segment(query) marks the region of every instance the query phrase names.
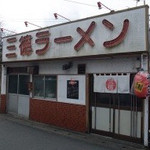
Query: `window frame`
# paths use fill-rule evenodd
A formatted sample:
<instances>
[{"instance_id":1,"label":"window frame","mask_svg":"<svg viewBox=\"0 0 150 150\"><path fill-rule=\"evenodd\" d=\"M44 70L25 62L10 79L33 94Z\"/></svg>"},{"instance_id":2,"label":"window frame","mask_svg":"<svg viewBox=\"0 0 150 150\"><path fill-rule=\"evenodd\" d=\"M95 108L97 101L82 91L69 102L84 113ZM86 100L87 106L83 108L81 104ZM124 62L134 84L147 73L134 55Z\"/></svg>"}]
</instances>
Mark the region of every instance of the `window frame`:
<instances>
[{"instance_id":1,"label":"window frame","mask_svg":"<svg viewBox=\"0 0 150 150\"><path fill-rule=\"evenodd\" d=\"M55 75L51 74L41 74L39 75L34 75L33 78L33 91L32 98L35 99L45 100L52 101L57 101L57 89L58 79L57 75L53 74ZM48 77L55 77L56 79L56 90L55 94L56 92L56 97L54 98L46 97L46 85L45 80L46 82L45 78ZM35 77L38 76L39 76L44 78L44 82L43 87L44 85L43 90L44 88L43 92L44 90L44 95L43 96L39 96L35 95L35 87L34 89Z\"/></svg>"},{"instance_id":2,"label":"window frame","mask_svg":"<svg viewBox=\"0 0 150 150\"><path fill-rule=\"evenodd\" d=\"M96 100L92 101L91 104L93 106L99 107L110 108L124 110L131 110L131 105L133 102L133 98L137 103L137 111L142 111L142 106L143 108L142 102L143 100L139 98L136 97L136 96L128 94L118 94L102 93L95 93L95 96ZM125 105L122 103L124 102L122 98L120 97L122 97L125 96L129 97L126 102L129 104ZM106 97L108 101L105 102L107 103L104 103L106 99ZM100 96L99 97L99 98L96 97ZM119 105L118 103L119 101Z\"/></svg>"},{"instance_id":3,"label":"window frame","mask_svg":"<svg viewBox=\"0 0 150 150\"><path fill-rule=\"evenodd\" d=\"M18 94L18 82L20 82L18 81L18 74L11 74L8 76L8 90L7 90L9 94ZM15 92L14 91L13 92L11 91L11 87L10 88L11 84L10 84L11 77L14 76L17 77L17 80L15 80L16 82ZM14 81L14 80L13 81Z\"/></svg>"}]
</instances>

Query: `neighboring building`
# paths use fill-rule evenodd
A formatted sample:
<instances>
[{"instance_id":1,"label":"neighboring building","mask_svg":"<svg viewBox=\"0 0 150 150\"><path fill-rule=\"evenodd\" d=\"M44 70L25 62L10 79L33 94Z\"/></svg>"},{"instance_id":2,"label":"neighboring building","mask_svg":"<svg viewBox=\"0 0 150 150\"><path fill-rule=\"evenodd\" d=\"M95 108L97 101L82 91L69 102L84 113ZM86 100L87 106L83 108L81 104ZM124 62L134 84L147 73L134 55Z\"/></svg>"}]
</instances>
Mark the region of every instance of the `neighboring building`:
<instances>
[{"instance_id":1,"label":"neighboring building","mask_svg":"<svg viewBox=\"0 0 150 150\"><path fill-rule=\"evenodd\" d=\"M144 141L144 145L148 146L148 98L144 99L139 99L131 93L131 88L134 76L140 68L149 71L149 67L148 58L149 54L148 33L149 26L148 15L148 6L143 6L134 8L79 20L36 30L6 37L3 39L2 66L2 71L1 112L13 113L32 120L49 124L81 132L92 132L104 135L140 142Z\"/></svg>"}]
</instances>

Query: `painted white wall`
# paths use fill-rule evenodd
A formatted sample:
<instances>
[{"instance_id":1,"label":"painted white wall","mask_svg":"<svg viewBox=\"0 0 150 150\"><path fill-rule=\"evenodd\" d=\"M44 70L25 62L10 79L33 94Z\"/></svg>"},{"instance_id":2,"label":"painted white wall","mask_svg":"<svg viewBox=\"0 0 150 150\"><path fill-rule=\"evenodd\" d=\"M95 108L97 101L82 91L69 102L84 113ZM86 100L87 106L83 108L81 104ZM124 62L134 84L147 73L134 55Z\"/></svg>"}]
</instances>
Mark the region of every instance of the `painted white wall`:
<instances>
[{"instance_id":1,"label":"painted white wall","mask_svg":"<svg viewBox=\"0 0 150 150\"><path fill-rule=\"evenodd\" d=\"M134 133L131 133L131 111L125 110L121 110L116 109L115 112L115 133L118 134L134 137L141 138L141 112L137 112L136 116L134 116L138 118L132 120L132 122L136 120L137 120L136 125L137 126L133 126ZM113 109L98 107L92 107L92 129L95 129L105 131L113 132ZM119 112L120 110L120 115L119 116ZM96 113L96 115L94 114ZM96 125L96 129L95 127ZM95 111L96 109L96 112Z\"/></svg>"},{"instance_id":2,"label":"painted white wall","mask_svg":"<svg viewBox=\"0 0 150 150\"><path fill-rule=\"evenodd\" d=\"M131 111L121 110L120 113L120 134L130 136L131 126Z\"/></svg>"},{"instance_id":3,"label":"painted white wall","mask_svg":"<svg viewBox=\"0 0 150 150\"><path fill-rule=\"evenodd\" d=\"M5 65L2 65L1 76L1 94L6 94L6 83L7 85L6 80L6 69Z\"/></svg>"},{"instance_id":4,"label":"painted white wall","mask_svg":"<svg viewBox=\"0 0 150 150\"><path fill-rule=\"evenodd\" d=\"M16 58L6 58L6 54L11 52L6 47L11 45L7 41L8 37L4 38L3 41L2 62L30 60L52 59L57 58L75 57L86 56L107 54L124 53L144 51L147 51L147 33L148 31L146 22L148 18L146 12L147 7L138 7L134 9L127 9L126 11L122 11L111 13L105 15L97 16L85 19L54 26L36 30L11 36L17 38L17 42L13 43L17 46L16 52L17 56ZM86 42L82 48L78 51L75 50L74 47L78 42L81 38L81 36L76 30L79 26L85 33L93 20L96 24L96 26L91 34L90 38L94 41L95 44L93 48ZM39 56L35 53L36 50L45 46L45 44L39 45L35 43L36 37L36 33L40 31L47 31L47 29L50 33L50 47L45 55ZM104 42L114 39L119 36L122 30L124 19L129 19L129 26L128 31L125 38L122 43L112 48L105 48L103 45ZM29 56L24 56L20 55L20 51L19 46L20 44L19 39L23 36L27 35L32 35L32 43L33 53ZM54 39L60 37L64 36L72 36L73 40L69 43L58 44L54 43ZM112 31L106 28L102 23L103 19L106 19L111 22L114 26L114 30Z\"/></svg>"},{"instance_id":5,"label":"painted white wall","mask_svg":"<svg viewBox=\"0 0 150 150\"><path fill-rule=\"evenodd\" d=\"M111 132L113 131L113 109L108 108L96 107L96 129L99 130Z\"/></svg>"},{"instance_id":6,"label":"painted white wall","mask_svg":"<svg viewBox=\"0 0 150 150\"><path fill-rule=\"evenodd\" d=\"M62 102L76 104L85 105L86 103L85 99L86 95L85 97L86 93L85 94L86 90L86 85L85 81L86 79L85 75L59 75L58 78L58 86L57 90L58 94L57 99L58 102ZM79 81L79 99L73 99L67 98L67 80L75 80Z\"/></svg>"},{"instance_id":7,"label":"painted white wall","mask_svg":"<svg viewBox=\"0 0 150 150\"><path fill-rule=\"evenodd\" d=\"M137 68L140 68L140 61L138 56L130 56L126 57L122 55L121 55L117 57L106 57L94 59L95 58L87 59L82 59L84 58L79 59L75 60L77 59L56 60L48 61L28 62L24 63L25 62L15 63L16 62L12 63L6 64L6 67L14 67L39 66L39 74L77 74L77 68L78 64L86 64L86 73L128 73L137 72ZM62 66L63 64L67 64L70 61L72 61L73 65L74 66L70 69L66 70L62 70Z\"/></svg>"},{"instance_id":8,"label":"painted white wall","mask_svg":"<svg viewBox=\"0 0 150 150\"><path fill-rule=\"evenodd\" d=\"M140 112L133 112L126 110L120 110L116 109L115 112L115 133L129 136L134 137L141 138L141 121L142 123L141 117L142 113ZM132 122L131 120L132 117ZM119 114L120 112L120 116ZM132 113L134 114L131 114Z\"/></svg>"},{"instance_id":9,"label":"painted white wall","mask_svg":"<svg viewBox=\"0 0 150 150\"><path fill-rule=\"evenodd\" d=\"M6 64L6 67L14 67L39 66L39 74L77 74L77 68L78 64L86 64L86 73L128 73L137 72L137 68L140 68L140 61L138 57L139 56L130 56L126 57L122 55L121 55L117 57L106 57L100 58L94 59L96 58L86 59L81 58L79 59L71 59L61 60L43 61L33 62L29 62L23 63L25 62L19 63L12 63ZM73 67L67 70L62 70L62 66L63 64L67 64L70 61L72 61L73 65Z\"/></svg>"},{"instance_id":10,"label":"painted white wall","mask_svg":"<svg viewBox=\"0 0 150 150\"><path fill-rule=\"evenodd\" d=\"M140 61L136 59L138 58L136 57L123 57L119 56L121 57L115 57L103 59L101 61L101 59L93 61L88 61L87 64L87 72L92 73L106 73L104 72L108 73L112 73L127 72L137 72L137 67L141 66L140 65Z\"/></svg>"},{"instance_id":11,"label":"painted white wall","mask_svg":"<svg viewBox=\"0 0 150 150\"><path fill-rule=\"evenodd\" d=\"M115 58L91 59L86 59L72 60L73 64L73 67L67 70L62 70L62 65L67 63L71 60L62 60L46 62L41 62L39 65L39 73L42 74L77 74L77 65L80 64L86 64L86 73L120 73L137 72L137 68L140 67L140 61L136 59L138 58L136 57L116 57Z\"/></svg>"}]
</instances>

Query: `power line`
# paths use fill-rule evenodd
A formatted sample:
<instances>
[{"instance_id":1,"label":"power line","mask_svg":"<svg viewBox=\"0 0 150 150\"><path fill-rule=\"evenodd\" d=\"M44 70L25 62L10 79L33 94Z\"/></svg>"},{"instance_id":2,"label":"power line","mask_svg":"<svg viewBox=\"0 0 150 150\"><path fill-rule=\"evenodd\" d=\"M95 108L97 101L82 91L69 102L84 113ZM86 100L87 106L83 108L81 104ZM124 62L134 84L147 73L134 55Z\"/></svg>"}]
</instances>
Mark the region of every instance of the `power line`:
<instances>
[{"instance_id":1,"label":"power line","mask_svg":"<svg viewBox=\"0 0 150 150\"><path fill-rule=\"evenodd\" d=\"M66 1L79 4L88 6L97 7L97 5L88 4L75 1L69 0L63 0Z\"/></svg>"},{"instance_id":2,"label":"power line","mask_svg":"<svg viewBox=\"0 0 150 150\"><path fill-rule=\"evenodd\" d=\"M97 2L97 5L93 5L79 2L70 0L63 0L66 1L79 4L89 6L96 7L100 9L102 8L102 6L111 11L115 11L111 9L102 3L101 2Z\"/></svg>"}]
</instances>

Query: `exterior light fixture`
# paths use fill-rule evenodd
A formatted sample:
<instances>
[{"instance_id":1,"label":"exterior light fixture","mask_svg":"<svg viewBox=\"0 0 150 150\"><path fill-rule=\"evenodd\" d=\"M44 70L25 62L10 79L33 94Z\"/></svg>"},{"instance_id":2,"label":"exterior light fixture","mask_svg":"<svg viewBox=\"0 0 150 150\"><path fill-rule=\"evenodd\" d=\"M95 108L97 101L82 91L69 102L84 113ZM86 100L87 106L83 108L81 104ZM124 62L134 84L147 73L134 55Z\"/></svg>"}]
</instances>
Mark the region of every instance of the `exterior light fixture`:
<instances>
[{"instance_id":1,"label":"exterior light fixture","mask_svg":"<svg viewBox=\"0 0 150 150\"><path fill-rule=\"evenodd\" d=\"M16 35L16 32L3 28L0 28L0 31L3 32L4 32L4 30L8 32L15 33Z\"/></svg>"},{"instance_id":2,"label":"exterior light fixture","mask_svg":"<svg viewBox=\"0 0 150 150\"><path fill-rule=\"evenodd\" d=\"M32 22L25 21L24 23L27 28L29 24L35 26L39 28L43 28L41 26L31 23Z\"/></svg>"},{"instance_id":3,"label":"exterior light fixture","mask_svg":"<svg viewBox=\"0 0 150 150\"><path fill-rule=\"evenodd\" d=\"M25 22L24 22L26 27L28 27L28 24L26 20Z\"/></svg>"},{"instance_id":4,"label":"exterior light fixture","mask_svg":"<svg viewBox=\"0 0 150 150\"><path fill-rule=\"evenodd\" d=\"M98 8L101 9L102 7L101 6L101 2L97 2Z\"/></svg>"},{"instance_id":5,"label":"exterior light fixture","mask_svg":"<svg viewBox=\"0 0 150 150\"><path fill-rule=\"evenodd\" d=\"M67 20L67 21L71 21L71 20L57 13L54 13L55 20L56 19L58 19L58 16Z\"/></svg>"},{"instance_id":6,"label":"exterior light fixture","mask_svg":"<svg viewBox=\"0 0 150 150\"><path fill-rule=\"evenodd\" d=\"M107 7L107 6L100 2L97 2L97 5L100 10L102 7L103 6L107 9L111 11L112 12L113 12L115 11L111 9Z\"/></svg>"},{"instance_id":7,"label":"exterior light fixture","mask_svg":"<svg viewBox=\"0 0 150 150\"><path fill-rule=\"evenodd\" d=\"M140 3L140 0L136 0L136 7L138 3L139 1ZM143 5L147 4L146 3L145 0L143 0Z\"/></svg>"},{"instance_id":8,"label":"exterior light fixture","mask_svg":"<svg viewBox=\"0 0 150 150\"><path fill-rule=\"evenodd\" d=\"M55 20L56 19L58 19L57 13L54 13Z\"/></svg>"}]
</instances>

